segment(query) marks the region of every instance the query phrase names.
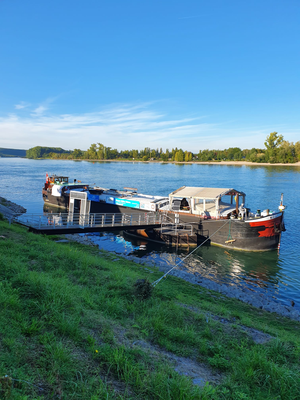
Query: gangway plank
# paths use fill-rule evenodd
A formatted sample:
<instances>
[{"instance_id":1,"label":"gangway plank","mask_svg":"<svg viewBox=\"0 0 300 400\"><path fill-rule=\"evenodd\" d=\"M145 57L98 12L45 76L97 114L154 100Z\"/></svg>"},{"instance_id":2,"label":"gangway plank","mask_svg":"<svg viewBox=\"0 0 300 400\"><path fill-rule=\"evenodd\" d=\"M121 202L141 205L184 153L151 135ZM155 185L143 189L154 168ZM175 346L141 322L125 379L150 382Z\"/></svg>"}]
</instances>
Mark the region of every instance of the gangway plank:
<instances>
[{"instance_id":1,"label":"gangway plank","mask_svg":"<svg viewBox=\"0 0 300 400\"><path fill-rule=\"evenodd\" d=\"M87 215L71 213L54 213L34 214L24 214L16 219L17 222L22 225L28 227L30 232L48 235L68 234L77 233L99 232L108 231L106 232L136 229L143 229L157 227L162 221L162 215L158 213L147 212L149 213L129 214L120 213L114 214L87 214Z\"/></svg>"}]
</instances>

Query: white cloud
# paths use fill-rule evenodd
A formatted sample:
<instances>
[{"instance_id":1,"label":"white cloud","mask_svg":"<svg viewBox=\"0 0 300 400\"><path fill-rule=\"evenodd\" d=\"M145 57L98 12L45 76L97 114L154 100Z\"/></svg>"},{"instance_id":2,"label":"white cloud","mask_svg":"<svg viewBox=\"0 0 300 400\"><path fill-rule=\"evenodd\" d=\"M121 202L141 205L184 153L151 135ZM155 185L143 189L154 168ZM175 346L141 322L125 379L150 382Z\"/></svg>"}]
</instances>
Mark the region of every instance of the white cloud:
<instances>
[{"instance_id":1,"label":"white cloud","mask_svg":"<svg viewBox=\"0 0 300 400\"><path fill-rule=\"evenodd\" d=\"M41 116L48 108L42 105L39 106L35 109L33 111L31 115L34 116Z\"/></svg>"},{"instance_id":2,"label":"white cloud","mask_svg":"<svg viewBox=\"0 0 300 400\"><path fill-rule=\"evenodd\" d=\"M201 122L204 117L192 118L187 117L177 118L171 118L150 108L150 104L132 105L115 105L96 112L77 114L44 115L47 108L45 101L26 117L21 117L14 114L0 118L0 147L29 148L39 145L43 146L60 147L67 149L79 148L85 150L93 143L102 143L107 146L120 150L131 149L141 149L145 147L169 149L176 147L195 152L201 149L221 149L232 147L250 148L255 147L264 147L263 143L270 130L269 126L265 129L245 129L227 125Z\"/></svg>"},{"instance_id":3,"label":"white cloud","mask_svg":"<svg viewBox=\"0 0 300 400\"><path fill-rule=\"evenodd\" d=\"M22 101L20 103L15 105L15 109L17 109L17 110L26 108L30 106L30 103L29 103Z\"/></svg>"},{"instance_id":4,"label":"white cloud","mask_svg":"<svg viewBox=\"0 0 300 400\"><path fill-rule=\"evenodd\" d=\"M31 116L33 117L37 117L42 116L45 112L45 111L49 110L50 106L56 99L60 97L61 96L57 96L55 97L50 97L48 98L44 101L37 107L32 111Z\"/></svg>"}]
</instances>

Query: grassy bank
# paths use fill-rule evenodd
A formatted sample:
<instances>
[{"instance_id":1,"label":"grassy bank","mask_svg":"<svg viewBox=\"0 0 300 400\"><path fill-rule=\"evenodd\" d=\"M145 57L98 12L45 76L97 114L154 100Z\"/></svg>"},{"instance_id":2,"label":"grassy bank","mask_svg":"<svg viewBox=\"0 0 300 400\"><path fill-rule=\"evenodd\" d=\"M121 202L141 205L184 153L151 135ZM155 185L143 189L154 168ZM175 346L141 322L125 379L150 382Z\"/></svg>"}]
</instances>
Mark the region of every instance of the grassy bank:
<instances>
[{"instance_id":1,"label":"grassy bank","mask_svg":"<svg viewBox=\"0 0 300 400\"><path fill-rule=\"evenodd\" d=\"M77 243L56 243L55 239L33 235L20 226L0 222L0 399L164 399L298 399L300 391L299 363L300 347L300 324L251 307L240 302L172 277L162 280L155 288L149 298L143 300L142 293L135 284L138 279L147 279L152 282L161 277L161 272L144 267L109 253L100 252L98 248L84 246Z\"/></svg>"}]
</instances>

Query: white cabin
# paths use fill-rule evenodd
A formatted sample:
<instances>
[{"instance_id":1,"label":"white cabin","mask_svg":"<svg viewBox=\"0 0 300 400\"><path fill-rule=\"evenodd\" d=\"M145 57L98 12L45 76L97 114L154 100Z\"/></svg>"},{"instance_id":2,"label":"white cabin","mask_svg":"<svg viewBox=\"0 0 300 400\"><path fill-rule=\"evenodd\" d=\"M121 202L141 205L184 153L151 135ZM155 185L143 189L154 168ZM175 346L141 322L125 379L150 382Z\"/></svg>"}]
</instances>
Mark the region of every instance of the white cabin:
<instances>
[{"instance_id":1,"label":"white cabin","mask_svg":"<svg viewBox=\"0 0 300 400\"><path fill-rule=\"evenodd\" d=\"M173 211L183 212L206 217L215 218L225 217L229 214L235 211L237 214L240 204L245 204L245 193L236 190L232 188L218 188L196 187L188 187L184 186L169 194L169 200L170 210Z\"/></svg>"}]
</instances>

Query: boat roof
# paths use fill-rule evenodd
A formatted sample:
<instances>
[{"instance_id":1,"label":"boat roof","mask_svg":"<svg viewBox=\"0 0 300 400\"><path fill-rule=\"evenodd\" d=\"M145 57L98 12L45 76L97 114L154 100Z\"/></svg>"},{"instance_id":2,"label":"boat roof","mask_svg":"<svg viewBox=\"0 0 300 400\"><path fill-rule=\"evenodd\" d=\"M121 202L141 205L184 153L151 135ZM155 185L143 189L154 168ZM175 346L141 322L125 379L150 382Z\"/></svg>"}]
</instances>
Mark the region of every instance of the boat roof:
<instances>
[{"instance_id":1,"label":"boat roof","mask_svg":"<svg viewBox=\"0 0 300 400\"><path fill-rule=\"evenodd\" d=\"M168 196L173 197L189 198L208 199L215 199L221 197L225 195L234 195L238 194L244 196L246 194L242 192L232 188L219 188L197 187L188 187L184 186L169 194L171 195Z\"/></svg>"}]
</instances>

